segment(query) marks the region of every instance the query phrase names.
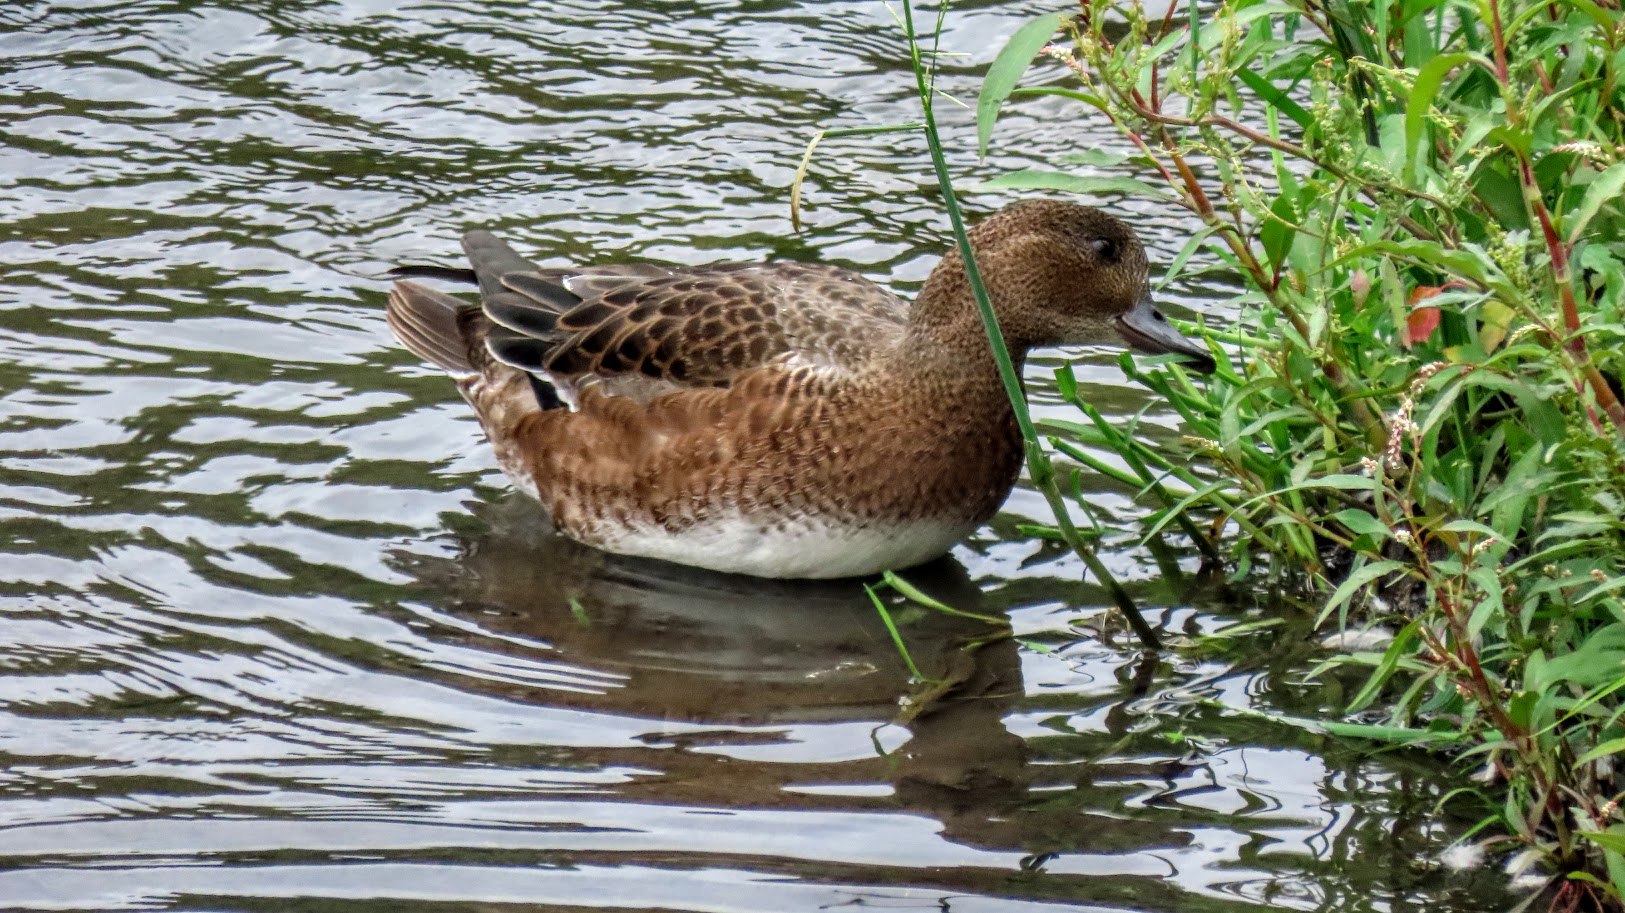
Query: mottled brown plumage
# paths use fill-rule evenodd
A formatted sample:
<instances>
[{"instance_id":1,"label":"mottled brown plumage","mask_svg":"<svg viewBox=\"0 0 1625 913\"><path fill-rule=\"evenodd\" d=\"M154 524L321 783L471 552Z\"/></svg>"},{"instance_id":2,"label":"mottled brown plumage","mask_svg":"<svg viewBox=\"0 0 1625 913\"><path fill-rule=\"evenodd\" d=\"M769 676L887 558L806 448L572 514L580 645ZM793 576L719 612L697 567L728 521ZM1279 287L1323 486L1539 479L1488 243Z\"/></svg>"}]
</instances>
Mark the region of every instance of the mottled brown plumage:
<instances>
[{"instance_id":1,"label":"mottled brown plumage","mask_svg":"<svg viewBox=\"0 0 1625 913\"><path fill-rule=\"evenodd\" d=\"M795 263L725 264L688 268L637 265L569 270L536 268L487 233L473 232L463 242L482 296L478 307L412 282L398 281L389 298L389 322L404 345L453 374L482 421L506 473L544 504L560 532L607 550L762 576L826 577L864 574L924 561L941 553L996 512L1017 477L1021 442L957 252L943 258L912 307L862 277L833 267ZM1211 365L1209 355L1178 336L1148 304L1145 252L1127 225L1097 210L1049 200L1014 204L973 229L971 239L1011 350L1019 360L1032 347L1120 338L1152 351L1178 352Z\"/></svg>"}]
</instances>

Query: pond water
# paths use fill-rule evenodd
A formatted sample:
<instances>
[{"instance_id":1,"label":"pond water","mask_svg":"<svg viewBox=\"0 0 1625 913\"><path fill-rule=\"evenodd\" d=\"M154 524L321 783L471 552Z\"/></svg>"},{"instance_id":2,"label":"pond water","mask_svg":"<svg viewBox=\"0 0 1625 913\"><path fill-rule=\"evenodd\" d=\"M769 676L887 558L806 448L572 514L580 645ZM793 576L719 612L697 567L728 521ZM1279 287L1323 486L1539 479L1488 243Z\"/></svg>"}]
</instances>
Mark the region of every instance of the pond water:
<instances>
[{"instance_id":1,"label":"pond water","mask_svg":"<svg viewBox=\"0 0 1625 913\"><path fill-rule=\"evenodd\" d=\"M1017 525L1044 516L1043 500L1021 488L997 520L915 581L956 607L1008 615L1022 639L961 651L979 623L903 613L914 659L954 688L921 693L858 585L759 585L608 558L550 536L533 505L507 488L453 385L394 344L383 322L384 269L401 261L454 263L461 230L489 225L547 263L637 257L683 262L772 257L837 262L912 291L944 249L945 225L918 137L878 136L826 142L809 179L806 232L789 230L786 186L815 129L905 122L917 113L896 27L882 3L310 0L7 3L0 11L0 634L0 908L7 910L323 910L1020 911L1491 910L1513 902L1495 872L1448 872L1430 861L1472 822L1434 807L1453 784L1436 760L1342 746L1252 713L1334 713L1347 681L1305 681L1316 657L1298 616L1201 574L1179 542L1138 546L1132 526L1108 539L1104 557L1161 623L1190 635L1280 616L1286 630L1143 661L1075 560L1021 538ZM953 157L967 181L1119 141L1106 127L1049 101L1021 104L1000 124L994 158ZM950 16L943 87L968 99L1002 38L1048 4L982 2ZM1108 415L1167 420L1103 350L1037 358L1029 371L1041 413L1070 418L1047 378L1065 356ZM1171 213L1119 203L1167 264L1189 226ZM1223 317L1226 289L1174 284L1170 303ZM1085 475L1105 517L1133 518L1132 493ZM943 103L949 145L971 147L970 115ZM1004 199L970 193L975 213Z\"/></svg>"}]
</instances>

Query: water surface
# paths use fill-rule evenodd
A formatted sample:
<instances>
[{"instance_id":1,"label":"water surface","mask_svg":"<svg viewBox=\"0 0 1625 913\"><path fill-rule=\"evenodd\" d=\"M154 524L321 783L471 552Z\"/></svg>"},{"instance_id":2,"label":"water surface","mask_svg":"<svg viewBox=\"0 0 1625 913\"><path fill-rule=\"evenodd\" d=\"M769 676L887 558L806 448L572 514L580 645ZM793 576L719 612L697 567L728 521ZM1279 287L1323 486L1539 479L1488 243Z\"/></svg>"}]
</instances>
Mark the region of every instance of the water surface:
<instances>
[{"instance_id":1,"label":"water surface","mask_svg":"<svg viewBox=\"0 0 1625 913\"><path fill-rule=\"evenodd\" d=\"M1485 910L1508 906L1495 876L1445 873L1428 861L1468 823L1433 808L1452 783L1429 758L1368 754L1231 710L1334 712L1342 682L1304 684L1312 647L1263 654L1272 636L1143 661L1075 560L1016 533L1045 508L1027 489L948 561L912 576L951 605L1008 616L1023 639L962 650L987 632L978 623L904 611L912 656L942 688L914 685L866 597L857 587L750 584L613 559L559 540L505 483L450 382L393 344L382 319L383 271L398 261L453 262L460 231L488 225L549 264L644 257L679 262L771 257L840 263L910 292L943 251L945 227L918 137L830 140L808 182L807 231L790 232L786 191L804 143L817 128L902 123L917 114L894 22L878 2L170 2L7 3L0 17L0 781L0 907L9 910L555 910L808 911L851 908L999 911ZM1169 630L1196 634L1286 613L1207 576L1178 541L1138 546L1132 524L1104 548L1109 564ZM1120 140L1056 102L1017 105L989 162L954 155L967 181ZM970 98L999 41L1046 5L977 3L950 17L944 88ZM1042 414L1070 418L1046 378L1066 357L1108 415L1169 423L1102 350L1038 358L1029 370ZM1189 224L1155 207L1106 200L1134 219L1162 264L1181 249ZM1170 305L1223 316L1226 288L1175 283ZM1132 494L1085 475L1103 518L1133 518ZM943 104L950 145L970 147L969 114ZM977 213L1005 200L970 194Z\"/></svg>"}]
</instances>

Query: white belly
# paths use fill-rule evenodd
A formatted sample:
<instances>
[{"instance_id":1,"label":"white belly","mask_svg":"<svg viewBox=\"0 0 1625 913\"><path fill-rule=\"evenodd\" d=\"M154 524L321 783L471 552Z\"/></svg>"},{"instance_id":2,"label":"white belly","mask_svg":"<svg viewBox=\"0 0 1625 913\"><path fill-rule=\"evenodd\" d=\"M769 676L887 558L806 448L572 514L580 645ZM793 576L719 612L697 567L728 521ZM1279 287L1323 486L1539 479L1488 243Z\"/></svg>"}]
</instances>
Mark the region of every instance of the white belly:
<instances>
[{"instance_id":1,"label":"white belly","mask_svg":"<svg viewBox=\"0 0 1625 913\"><path fill-rule=\"evenodd\" d=\"M767 523L735 515L706 520L675 533L659 527L629 527L603 531L594 545L616 553L658 559L723 572L773 578L833 578L872 575L884 570L906 568L942 555L976 529L972 523L940 521L861 525L809 518Z\"/></svg>"}]
</instances>

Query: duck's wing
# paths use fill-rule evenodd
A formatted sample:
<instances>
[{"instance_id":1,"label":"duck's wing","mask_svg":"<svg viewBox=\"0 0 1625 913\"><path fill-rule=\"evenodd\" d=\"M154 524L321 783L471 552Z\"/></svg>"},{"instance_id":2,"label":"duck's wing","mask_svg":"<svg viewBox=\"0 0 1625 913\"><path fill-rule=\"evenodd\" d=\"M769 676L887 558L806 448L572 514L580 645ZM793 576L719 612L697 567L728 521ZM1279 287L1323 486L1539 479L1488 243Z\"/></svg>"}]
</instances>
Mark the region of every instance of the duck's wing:
<instances>
[{"instance_id":1,"label":"duck's wing","mask_svg":"<svg viewBox=\"0 0 1625 913\"><path fill-rule=\"evenodd\" d=\"M638 395L686 387L729 387L742 373L770 365L812 365L835 372L859 371L903 333L907 306L892 294L853 273L830 266L786 263L732 264L690 268L637 264L570 270L538 268L487 232L472 232L463 241L481 291L482 307L492 324L486 346L498 360L570 387L589 379L613 380L612 389Z\"/></svg>"}]
</instances>

